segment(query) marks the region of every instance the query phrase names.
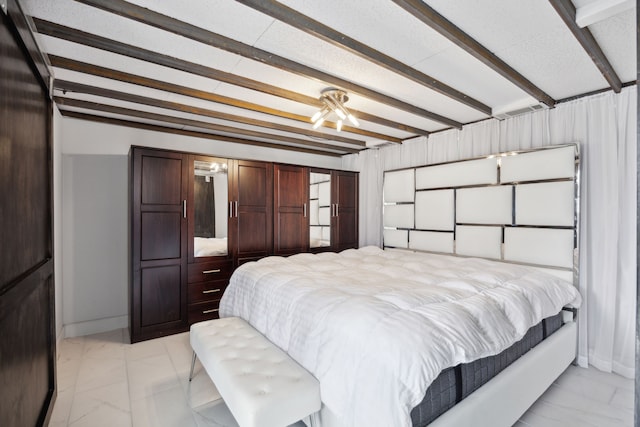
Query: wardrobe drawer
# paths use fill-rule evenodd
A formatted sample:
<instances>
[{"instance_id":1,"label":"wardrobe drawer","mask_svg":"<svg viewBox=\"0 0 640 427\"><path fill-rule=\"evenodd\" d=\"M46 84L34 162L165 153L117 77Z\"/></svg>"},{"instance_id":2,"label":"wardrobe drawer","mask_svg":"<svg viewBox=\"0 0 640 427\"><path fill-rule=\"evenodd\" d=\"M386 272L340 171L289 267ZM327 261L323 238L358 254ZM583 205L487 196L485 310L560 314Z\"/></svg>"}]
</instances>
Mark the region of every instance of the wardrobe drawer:
<instances>
[{"instance_id":1,"label":"wardrobe drawer","mask_svg":"<svg viewBox=\"0 0 640 427\"><path fill-rule=\"evenodd\" d=\"M194 304L190 304L188 307L188 321L190 325L197 322L219 318L219 306L220 300L210 301Z\"/></svg>"},{"instance_id":2,"label":"wardrobe drawer","mask_svg":"<svg viewBox=\"0 0 640 427\"><path fill-rule=\"evenodd\" d=\"M188 283L195 283L204 282L222 279L227 279L230 277L233 270L231 260L221 260L219 261L212 261L193 264L189 264L188 269Z\"/></svg>"},{"instance_id":3,"label":"wardrobe drawer","mask_svg":"<svg viewBox=\"0 0 640 427\"><path fill-rule=\"evenodd\" d=\"M188 287L188 304L196 303L213 300L220 300L228 284L228 280L223 280L189 284Z\"/></svg>"}]
</instances>

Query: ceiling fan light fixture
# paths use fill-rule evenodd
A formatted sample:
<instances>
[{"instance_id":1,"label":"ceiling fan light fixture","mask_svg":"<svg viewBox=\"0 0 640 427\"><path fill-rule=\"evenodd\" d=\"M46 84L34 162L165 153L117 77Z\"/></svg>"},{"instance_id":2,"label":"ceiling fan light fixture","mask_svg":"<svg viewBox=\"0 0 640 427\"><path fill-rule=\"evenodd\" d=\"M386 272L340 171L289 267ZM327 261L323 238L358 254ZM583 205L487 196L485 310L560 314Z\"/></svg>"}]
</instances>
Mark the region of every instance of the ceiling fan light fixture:
<instances>
[{"instance_id":1,"label":"ceiling fan light fixture","mask_svg":"<svg viewBox=\"0 0 640 427\"><path fill-rule=\"evenodd\" d=\"M317 120L322 116L323 112L323 110L319 110L311 117L311 121L312 123L316 123Z\"/></svg>"},{"instance_id":2,"label":"ceiling fan light fixture","mask_svg":"<svg viewBox=\"0 0 640 427\"><path fill-rule=\"evenodd\" d=\"M336 128L339 133L342 129L343 121L348 119L354 126L358 127L359 123L344 105L349 99L345 91L338 89L334 89L330 88L323 91L319 99L323 103L323 107L311 117L311 121L314 123L313 128L317 129L332 112L338 117Z\"/></svg>"},{"instance_id":3,"label":"ceiling fan light fixture","mask_svg":"<svg viewBox=\"0 0 640 427\"><path fill-rule=\"evenodd\" d=\"M323 123L325 120L325 119L321 117L313 124L312 128L315 129L319 128Z\"/></svg>"}]
</instances>

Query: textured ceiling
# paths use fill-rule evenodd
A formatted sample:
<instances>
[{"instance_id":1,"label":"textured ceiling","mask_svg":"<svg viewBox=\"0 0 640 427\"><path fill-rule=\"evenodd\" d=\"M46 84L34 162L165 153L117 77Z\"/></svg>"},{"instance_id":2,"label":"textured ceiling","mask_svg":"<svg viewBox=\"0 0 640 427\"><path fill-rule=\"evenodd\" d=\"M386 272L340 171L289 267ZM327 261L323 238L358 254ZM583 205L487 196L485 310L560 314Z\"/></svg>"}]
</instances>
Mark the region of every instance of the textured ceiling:
<instances>
[{"instance_id":1,"label":"textured ceiling","mask_svg":"<svg viewBox=\"0 0 640 427\"><path fill-rule=\"evenodd\" d=\"M395 142L487 118L519 107L541 105L540 99L511 78L487 64L485 57L494 55L540 91L557 101L595 91L610 89L609 83L549 0L441 0L413 1L418 7L426 4L487 51L475 55L395 2L379 0L287 0L262 3L291 8L285 18L276 19L235 0L193 0L185 1L135 0L129 1L19 0L26 15L33 17L37 41L51 60L58 105L65 112L83 113L85 120L106 117L260 141L268 141L335 154L345 154L344 148L361 149L365 143ZM624 11L587 27L623 84L636 79L635 10ZM313 133L308 119L317 109L321 90L335 86L349 91L347 107L357 112L361 127L340 132L323 126ZM298 17L313 19L318 28L329 28L371 49L377 57L384 57L449 87L443 93L352 51L284 21ZM134 5L149 9L138 13L145 20L162 15L191 34L203 29L256 49L247 57L99 8L100 2L125 9ZM85 34L73 42L41 26L50 22L108 39L107 46L91 47ZM144 49L143 53L112 53L107 50L118 43ZM195 74L192 69L223 71L230 81ZM608 0L555 0L574 8ZM293 61L293 68L269 62L282 59ZM172 66L160 65L165 58L183 60ZM87 86L60 91L69 82ZM463 102L447 91L457 91L468 100ZM102 92L85 87L111 89L117 94ZM89 64L80 71L69 70L81 63ZM233 127L217 131L207 124ZM121 107L137 112L132 114L111 107ZM60 65L60 57L75 65ZM227 115L242 117L242 122Z\"/></svg>"}]
</instances>

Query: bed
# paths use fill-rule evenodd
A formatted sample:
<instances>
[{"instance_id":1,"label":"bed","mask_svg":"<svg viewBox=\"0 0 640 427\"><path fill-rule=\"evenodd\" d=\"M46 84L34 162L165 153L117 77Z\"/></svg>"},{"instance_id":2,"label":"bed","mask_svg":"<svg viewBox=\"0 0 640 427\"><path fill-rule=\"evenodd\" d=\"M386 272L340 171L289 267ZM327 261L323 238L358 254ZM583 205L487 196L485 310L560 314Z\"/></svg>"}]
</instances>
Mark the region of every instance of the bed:
<instances>
[{"instance_id":1,"label":"bed","mask_svg":"<svg viewBox=\"0 0 640 427\"><path fill-rule=\"evenodd\" d=\"M412 426L411 410L421 403L430 384L448 368L500 353L525 336L529 330L543 320L554 316L565 306L580 306L580 296L571 284L535 269L481 259L454 257L434 254L408 253L371 247L339 253L301 254L286 258L272 257L241 266L234 274L221 302L220 316L241 316L320 380L324 419L336 419L338 423L322 421L322 425L363 426Z\"/></svg>"},{"instance_id":2,"label":"bed","mask_svg":"<svg viewBox=\"0 0 640 427\"><path fill-rule=\"evenodd\" d=\"M243 317L320 380L323 408L311 418L314 426L332 427L437 425L510 426L574 359L577 333L573 315L581 301L575 286L577 279L579 155L577 143L543 149L504 153L463 161L384 172L384 248L368 247L339 253L301 254L286 258L273 257L241 266L234 274L220 304L220 315Z\"/></svg>"}]
</instances>

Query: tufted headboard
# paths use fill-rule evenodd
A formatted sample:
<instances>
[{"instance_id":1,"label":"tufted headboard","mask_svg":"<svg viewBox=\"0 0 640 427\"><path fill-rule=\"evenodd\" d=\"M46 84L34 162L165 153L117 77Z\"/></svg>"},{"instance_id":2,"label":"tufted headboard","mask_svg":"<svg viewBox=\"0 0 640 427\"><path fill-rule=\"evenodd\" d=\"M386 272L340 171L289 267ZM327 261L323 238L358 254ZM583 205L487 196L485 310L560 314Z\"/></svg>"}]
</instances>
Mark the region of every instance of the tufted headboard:
<instances>
[{"instance_id":1,"label":"tufted headboard","mask_svg":"<svg viewBox=\"0 0 640 427\"><path fill-rule=\"evenodd\" d=\"M480 158L388 171L384 175L384 247L479 257L536 266L577 284L579 189L579 146L574 143L531 150L500 153Z\"/></svg>"}]
</instances>

